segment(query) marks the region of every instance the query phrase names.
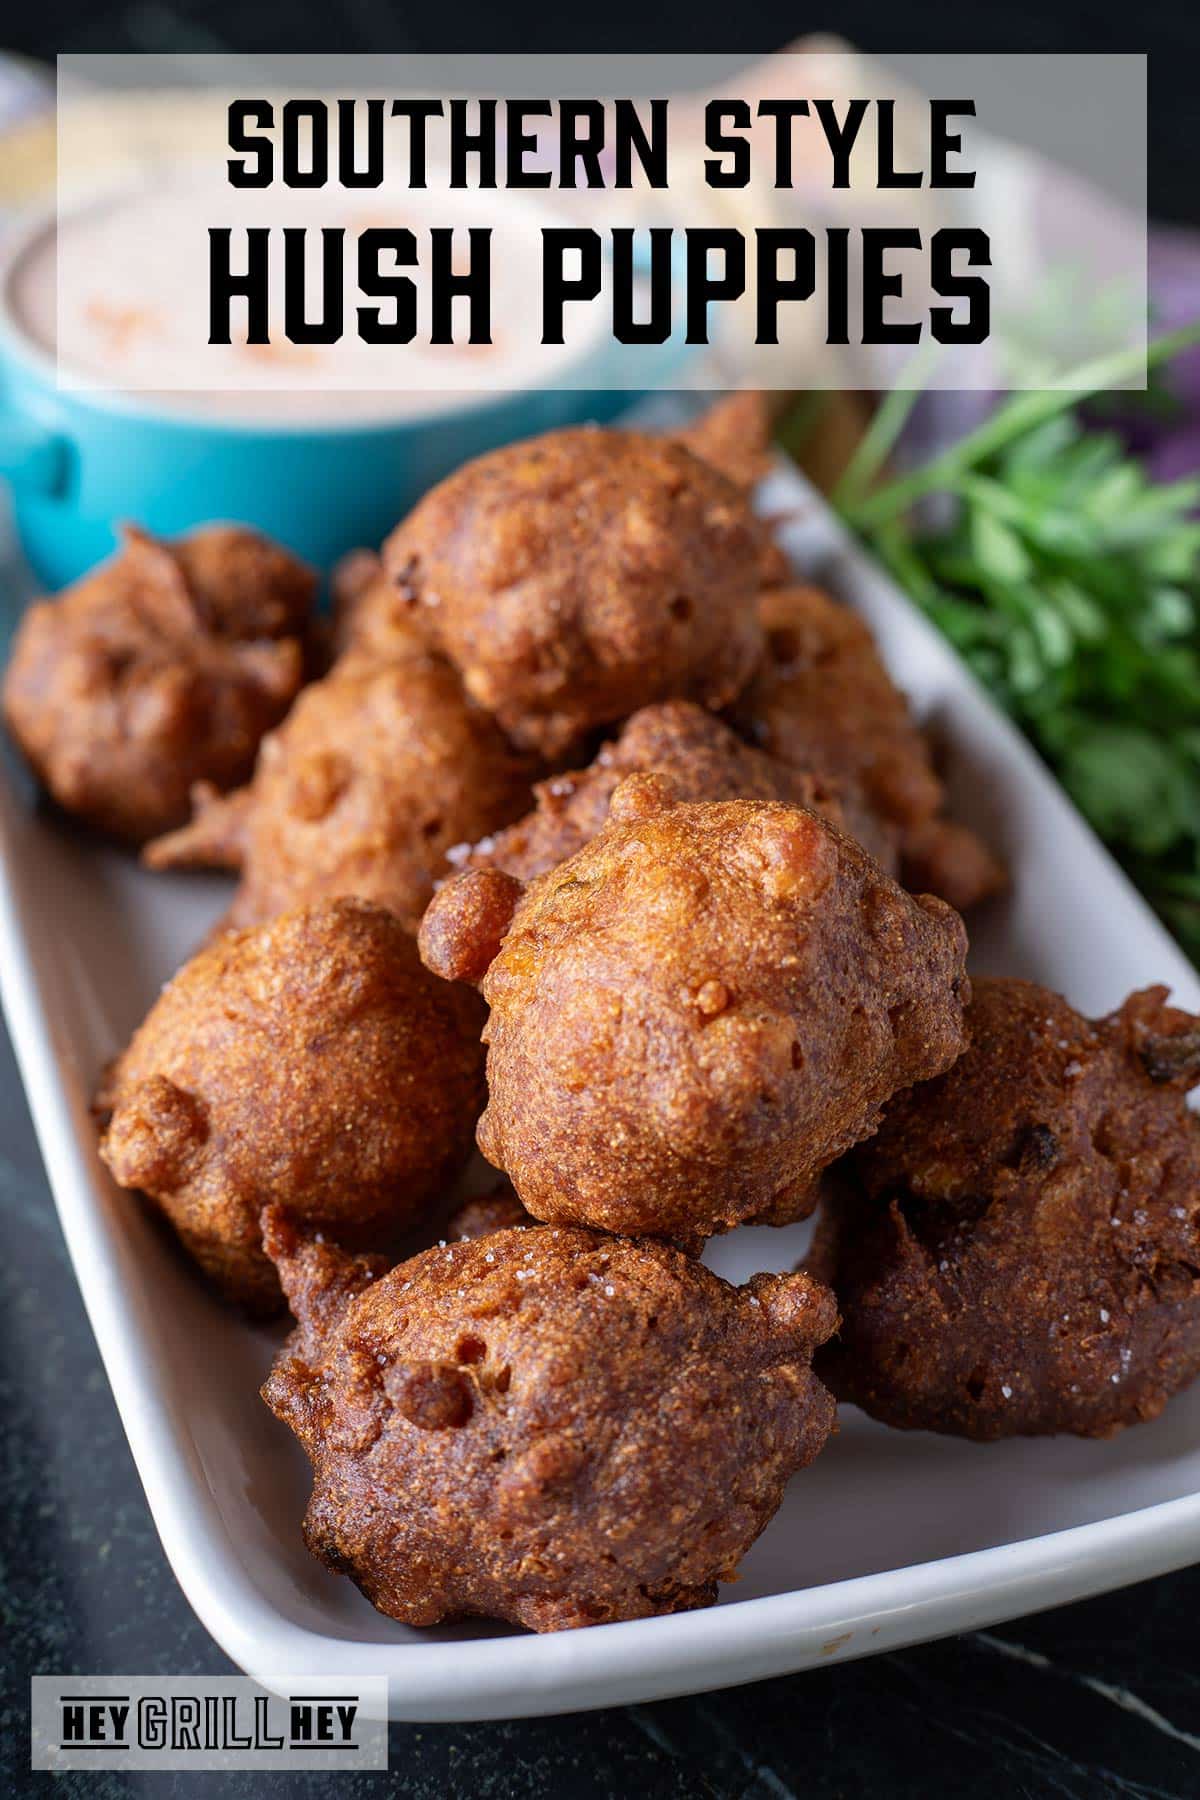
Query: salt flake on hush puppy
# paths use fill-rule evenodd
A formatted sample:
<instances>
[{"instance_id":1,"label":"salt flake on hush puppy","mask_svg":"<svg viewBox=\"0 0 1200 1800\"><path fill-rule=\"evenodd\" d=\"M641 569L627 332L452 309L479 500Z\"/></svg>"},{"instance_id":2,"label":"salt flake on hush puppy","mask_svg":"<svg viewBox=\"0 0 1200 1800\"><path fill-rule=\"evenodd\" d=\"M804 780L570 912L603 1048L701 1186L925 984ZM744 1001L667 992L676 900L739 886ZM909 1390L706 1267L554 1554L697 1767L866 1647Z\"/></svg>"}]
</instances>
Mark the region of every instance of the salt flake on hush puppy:
<instances>
[{"instance_id":1,"label":"salt flake on hush puppy","mask_svg":"<svg viewBox=\"0 0 1200 1800\"><path fill-rule=\"evenodd\" d=\"M760 1275L737 1289L670 1246L544 1226L502 1231L429 1250L385 1274L377 1259L355 1259L299 1232L283 1212L264 1216L265 1238L298 1324L262 1391L267 1404L295 1432L313 1465L313 1488L304 1523L306 1544L329 1568L350 1576L379 1610L416 1627L480 1614L543 1631L677 1612L709 1604L778 1508L788 1478L818 1455L833 1426L833 1400L811 1373L811 1355L837 1322L831 1294L805 1275Z\"/></svg>"}]
</instances>

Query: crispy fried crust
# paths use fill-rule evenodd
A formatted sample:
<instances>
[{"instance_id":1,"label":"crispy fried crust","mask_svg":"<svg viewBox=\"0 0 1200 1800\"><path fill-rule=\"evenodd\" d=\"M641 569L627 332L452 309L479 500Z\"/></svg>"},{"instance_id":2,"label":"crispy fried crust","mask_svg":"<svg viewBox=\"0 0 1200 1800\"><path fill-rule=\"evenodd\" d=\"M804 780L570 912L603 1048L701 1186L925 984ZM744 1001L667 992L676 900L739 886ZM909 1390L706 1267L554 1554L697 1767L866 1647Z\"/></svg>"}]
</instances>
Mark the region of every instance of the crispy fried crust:
<instances>
[{"instance_id":1,"label":"crispy fried crust","mask_svg":"<svg viewBox=\"0 0 1200 1800\"><path fill-rule=\"evenodd\" d=\"M1002 890L1007 883L1003 866L969 830L944 818L945 792L933 766L930 747L886 669L867 625L856 613L811 586L771 587L762 597L759 610L767 647L757 675L734 709L733 720L748 738L776 759L853 783L885 825L899 836L902 880L913 891L931 891L963 910Z\"/></svg>"},{"instance_id":2,"label":"crispy fried crust","mask_svg":"<svg viewBox=\"0 0 1200 1800\"><path fill-rule=\"evenodd\" d=\"M893 839L850 782L842 782L784 764L750 747L714 715L687 701L668 701L638 711L586 769L552 776L536 787L536 808L516 823L450 855L451 862L461 867L498 867L526 882L549 871L587 844L605 824L613 791L631 773L654 773L666 777L679 800L712 801L741 798L771 800L809 806L846 830L874 854L883 867L894 873L896 862Z\"/></svg>"},{"instance_id":3,"label":"crispy fried crust","mask_svg":"<svg viewBox=\"0 0 1200 1800\"><path fill-rule=\"evenodd\" d=\"M483 1098L482 1007L472 994L436 981L421 968L411 939L389 911L361 902L344 900L290 912L268 926L226 934L201 951L168 985L109 1074L97 1100L103 1157L120 1185L147 1193L164 1211L187 1249L228 1297L261 1312L279 1308L280 1288L260 1245L259 1211L271 1201L355 1247L387 1248L465 1163Z\"/></svg>"},{"instance_id":4,"label":"crispy fried crust","mask_svg":"<svg viewBox=\"0 0 1200 1800\"><path fill-rule=\"evenodd\" d=\"M745 684L761 650L761 636L753 605L763 536L743 490L677 443L632 432L583 428L555 432L498 451L468 464L433 490L385 543L383 560L394 589L428 637L458 667L470 696L496 715L513 740L557 759L589 732L664 697L690 698L714 710L728 704ZM373 607L357 607L358 630L371 630Z\"/></svg>"},{"instance_id":5,"label":"crispy fried crust","mask_svg":"<svg viewBox=\"0 0 1200 1800\"><path fill-rule=\"evenodd\" d=\"M265 1235L299 1325L262 1391L269 1407L295 1431L313 1463L313 1490L303 1529L309 1548L331 1569L348 1574L380 1611L414 1626L479 1614L545 1631L679 1611L709 1604L776 1510L787 1478L818 1455L833 1425L833 1403L809 1370L813 1350L835 1326L832 1296L805 1276L761 1275L737 1289L671 1248L571 1229L508 1230L428 1251L382 1276L294 1233L285 1219L268 1214Z\"/></svg>"},{"instance_id":6,"label":"crispy fried crust","mask_svg":"<svg viewBox=\"0 0 1200 1800\"><path fill-rule=\"evenodd\" d=\"M949 1073L892 1101L879 1134L850 1158L839 1195L822 1218L811 1265L835 1286L845 1316L841 1337L823 1353L821 1371L838 1395L888 1423L981 1439L1064 1432L1101 1437L1156 1413L1200 1368L1200 1125L1183 1097L1200 1076L1200 1021L1166 1005L1162 987L1135 994L1112 1016L1089 1023L1056 994L1017 980L979 980L968 1016L972 1047Z\"/></svg>"},{"instance_id":7,"label":"crispy fried crust","mask_svg":"<svg viewBox=\"0 0 1200 1800\"><path fill-rule=\"evenodd\" d=\"M168 544L130 528L117 555L57 598L32 606L21 621L4 681L3 703L8 728L57 804L105 832L136 844L184 822L194 782L227 789L249 775L261 736L282 718L307 675L315 579L287 551L240 527L209 527Z\"/></svg>"},{"instance_id":8,"label":"crispy fried crust","mask_svg":"<svg viewBox=\"0 0 1200 1800\"><path fill-rule=\"evenodd\" d=\"M693 453L742 488L751 489L770 471L771 411L769 395L755 391L738 391L725 396L708 408L686 428L671 435Z\"/></svg>"},{"instance_id":9,"label":"crispy fried crust","mask_svg":"<svg viewBox=\"0 0 1200 1800\"><path fill-rule=\"evenodd\" d=\"M350 894L387 904L414 933L451 847L506 823L527 806L538 765L513 749L493 720L467 699L451 666L411 639L405 646L391 640L387 656L364 649L342 657L328 676L307 688L280 729L263 741L252 786L229 798L200 787L191 825L149 846L144 858L151 867L237 866L243 874L229 920L237 926L260 922L295 904Z\"/></svg>"},{"instance_id":10,"label":"crispy fried crust","mask_svg":"<svg viewBox=\"0 0 1200 1800\"><path fill-rule=\"evenodd\" d=\"M469 871L446 884L427 912L419 943L427 965L447 976L477 980L492 1012L487 1026L489 1106L479 1124L479 1147L511 1180L527 1209L538 1218L667 1237L689 1245L748 1220L783 1222L811 1210L818 1172L873 1129L882 1105L896 1089L947 1067L964 1047L965 935L960 918L937 899L909 897L851 840L810 811L767 802L675 804L661 776L630 776L613 795L609 825L583 850L525 889L495 868Z\"/></svg>"},{"instance_id":11,"label":"crispy fried crust","mask_svg":"<svg viewBox=\"0 0 1200 1800\"><path fill-rule=\"evenodd\" d=\"M331 587L333 608L332 643L336 655L355 649L389 660L428 646L409 605L399 595L385 573L378 553L361 547L344 555L333 572Z\"/></svg>"}]
</instances>

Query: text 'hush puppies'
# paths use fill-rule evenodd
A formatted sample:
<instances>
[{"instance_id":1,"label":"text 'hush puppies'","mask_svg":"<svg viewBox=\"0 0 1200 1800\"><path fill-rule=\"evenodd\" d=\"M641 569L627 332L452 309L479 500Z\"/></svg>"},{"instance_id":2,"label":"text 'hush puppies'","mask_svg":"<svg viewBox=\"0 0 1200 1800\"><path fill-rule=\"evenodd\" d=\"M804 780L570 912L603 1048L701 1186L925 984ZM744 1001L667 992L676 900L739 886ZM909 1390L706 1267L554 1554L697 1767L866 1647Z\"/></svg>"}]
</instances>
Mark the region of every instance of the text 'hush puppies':
<instances>
[{"instance_id":1,"label":"text 'hush puppies'","mask_svg":"<svg viewBox=\"0 0 1200 1800\"><path fill-rule=\"evenodd\" d=\"M259 1213L274 1202L353 1247L388 1249L466 1162L483 1095L480 1005L473 995L436 981L420 965L412 939L390 912L364 902L343 900L291 912L258 929L226 933L203 950L170 982L109 1074L96 1104L102 1123L101 1154L120 1185L144 1192L161 1207L190 1253L228 1297L264 1312L280 1305L278 1282L260 1244Z\"/></svg>"},{"instance_id":2,"label":"text 'hush puppies'","mask_svg":"<svg viewBox=\"0 0 1200 1800\"><path fill-rule=\"evenodd\" d=\"M479 1125L479 1144L536 1217L695 1243L747 1221L784 1222L812 1210L818 1173L872 1130L883 1105L895 1090L947 1067L964 1048L965 934L960 918L940 901L906 895L853 841L809 810L764 802L675 804L662 778L641 774L615 790L608 826L580 852L526 888L499 869L468 870L440 890L421 925L420 948L429 967L449 978L476 982L488 1004L488 1107Z\"/></svg>"},{"instance_id":3,"label":"text 'hush puppies'","mask_svg":"<svg viewBox=\"0 0 1200 1800\"><path fill-rule=\"evenodd\" d=\"M1057 995L1026 981L979 980L968 1014L972 1046L950 1072L893 1100L878 1135L849 1158L821 1221L810 1265L834 1285L845 1317L839 1340L824 1353L822 1372L840 1396L888 1423L982 1439L1061 1432L1101 1437L1156 1413L1200 1368L1200 1122L1187 1106L1186 1090L1200 1080L1200 1020L1165 1004L1165 988L1135 993L1110 1017L1089 1022Z\"/></svg>"},{"instance_id":4,"label":"text 'hush puppies'","mask_svg":"<svg viewBox=\"0 0 1200 1800\"><path fill-rule=\"evenodd\" d=\"M432 643L455 664L471 697L495 716L514 741L555 759L588 732L660 699L680 696L717 710L732 701L749 677L763 643L755 608L763 535L743 490L679 444L635 432L581 428L559 431L499 450L468 464L437 486L393 533L382 552L394 589ZM370 632L372 605L365 602L356 614L356 630Z\"/></svg>"},{"instance_id":5,"label":"text 'hush puppies'","mask_svg":"<svg viewBox=\"0 0 1200 1800\"><path fill-rule=\"evenodd\" d=\"M780 1505L785 1482L819 1453L833 1425L833 1401L811 1374L811 1354L836 1324L832 1295L805 1275L761 1275L737 1289L669 1246L546 1226L500 1231L427 1251L389 1272L299 1235L286 1217L267 1213L264 1234L298 1324L262 1392L269 1406L296 1433L313 1464L313 1489L304 1525L307 1546L330 1568L349 1575L379 1610L416 1627L478 1614L545 1631L675 1612L709 1604Z\"/></svg>"}]
</instances>

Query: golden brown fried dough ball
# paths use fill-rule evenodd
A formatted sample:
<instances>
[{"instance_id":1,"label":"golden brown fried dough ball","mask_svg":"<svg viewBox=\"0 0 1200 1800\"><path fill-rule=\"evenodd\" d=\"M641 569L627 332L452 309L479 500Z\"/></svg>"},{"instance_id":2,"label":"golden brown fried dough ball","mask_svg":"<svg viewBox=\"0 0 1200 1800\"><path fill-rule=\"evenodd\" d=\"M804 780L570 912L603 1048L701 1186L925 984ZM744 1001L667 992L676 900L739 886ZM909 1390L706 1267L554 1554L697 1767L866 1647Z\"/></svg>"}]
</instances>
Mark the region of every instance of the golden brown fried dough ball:
<instances>
[{"instance_id":1,"label":"golden brown fried dough ball","mask_svg":"<svg viewBox=\"0 0 1200 1800\"><path fill-rule=\"evenodd\" d=\"M588 732L660 699L681 696L716 710L728 704L745 684L761 651L761 635L754 607L763 534L741 489L679 444L639 433L585 427L555 432L499 450L468 464L433 490L389 538L382 555L394 588L433 643L456 665L472 698L495 715L514 741L556 759ZM367 632L373 607L357 609L358 628Z\"/></svg>"},{"instance_id":2,"label":"golden brown fried dough ball","mask_svg":"<svg viewBox=\"0 0 1200 1800\"><path fill-rule=\"evenodd\" d=\"M116 556L57 597L29 608L17 632L4 684L4 711L9 730L57 804L107 833L138 844L188 817L190 788L198 780L226 789L248 776L262 735L282 718L305 679L315 578L287 552L246 528L213 526L169 543L129 528Z\"/></svg>"},{"instance_id":3,"label":"golden brown fried dough ball","mask_svg":"<svg viewBox=\"0 0 1200 1800\"><path fill-rule=\"evenodd\" d=\"M971 828L942 814L907 829L900 827L902 879L911 892L933 892L963 913L1006 890L1010 882L1004 865Z\"/></svg>"},{"instance_id":4,"label":"golden brown fried dough ball","mask_svg":"<svg viewBox=\"0 0 1200 1800\"><path fill-rule=\"evenodd\" d=\"M782 801L811 807L856 837L892 873L895 867L894 844L887 831L849 782L836 782L777 761L747 745L718 718L689 701L669 701L640 710L626 724L616 740L603 746L588 768L551 777L536 787L536 809L523 818L449 858L461 867L500 867L524 882L549 871L589 842L605 824L613 791L631 773L651 773L666 777L677 800L712 801L741 798Z\"/></svg>"},{"instance_id":5,"label":"golden brown fried dough ball","mask_svg":"<svg viewBox=\"0 0 1200 1800\"><path fill-rule=\"evenodd\" d=\"M389 911L358 901L344 900L290 912L265 927L226 934L201 951L168 985L107 1077L96 1105L102 1121L101 1155L120 1184L156 1200L192 1256L228 1297L263 1312L279 1307L279 1284L260 1244L259 1213L270 1201L354 1247L388 1249L464 1164L483 1097L480 1005L474 996L438 983L421 968L412 940Z\"/></svg>"},{"instance_id":6,"label":"golden brown fried dough ball","mask_svg":"<svg viewBox=\"0 0 1200 1800\"><path fill-rule=\"evenodd\" d=\"M227 797L200 787L192 824L150 846L144 859L154 868L216 866L240 868L243 876L229 918L235 926L257 923L301 902L352 894L388 905L414 934L451 847L508 822L528 806L536 765L513 749L493 719L467 699L451 666L410 639L406 647L394 639L386 656L363 649L340 658L329 675L306 688L282 726L263 741L251 787Z\"/></svg>"},{"instance_id":7,"label":"golden brown fried dough ball","mask_svg":"<svg viewBox=\"0 0 1200 1800\"><path fill-rule=\"evenodd\" d=\"M902 880L914 891L931 891L962 911L1005 887L1005 870L971 831L944 818L945 792L934 768L929 745L891 679L864 620L814 587L794 586L767 590L759 603L767 650L758 674L735 709L734 720L754 743L779 760L855 783L884 824L899 834Z\"/></svg>"},{"instance_id":8,"label":"golden brown fried dough ball","mask_svg":"<svg viewBox=\"0 0 1200 1800\"><path fill-rule=\"evenodd\" d=\"M968 1015L972 1047L950 1072L893 1100L877 1137L853 1153L840 1192L821 1221L812 1262L835 1287L845 1316L841 1336L824 1354L822 1372L838 1395L888 1423L982 1439L1063 1432L1102 1437L1157 1412L1200 1368L1200 1124L1185 1104L1185 1090L1200 1078L1200 1021L1166 1005L1164 988L1134 994L1110 1017L1090 1023L1053 992L1017 980L979 980Z\"/></svg>"},{"instance_id":9,"label":"golden brown fried dough ball","mask_svg":"<svg viewBox=\"0 0 1200 1800\"><path fill-rule=\"evenodd\" d=\"M615 790L608 826L584 849L526 889L499 869L468 870L442 887L426 915L418 942L428 967L450 978L477 981L492 1011L487 1028L489 1103L477 1136L485 1157L508 1174L525 1207L539 1219L666 1237L689 1246L746 1221L783 1223L811 1211L819 1171L872 1130L883 1104L896 1089L947 1067L964 1048L965 935L960 918L937 899L907 896L858 845L810 811L762 801L672 805L661 777L637 775Z\"/></svg>"},{"instance_id":10,"label":"golden brown fried dough ball","mask_svg":"<svg viewBox=\"0 0 1200 1800\"><path fill-rule=\"evenodd\" d=\"M741 487L751 489L769 472L771 460L771 405L768 395L755 391L737 391L717 401L685 428L671 434L675 440Z\"/></svg>"},{"instance_id":11,"label":"golden brown fried dough ball","mask_svg":"<svg viewBox=\"0 0 1200 1800\"><path fill-rule=\"evenodd\" d=\"M329 1568L349 1575L379 1610L414 1626L481 1614L542 1631L676 1612L709 1604L778 1508L787 1480L819 1453L833 1424L833 1402L811 1373L811 1353L836 1324L832 1296L805 1276L760 1275L737 1289L668 1246L549 1227L510 1231L430 1250L374 1280L375 1268L297 1235L285 1217L268 1213L265 1238L299 1324L262 1391L269 1407L296 1432L313 1465L313 1490L303 1527L308 1546Z\"/></svg>"},{"instance_id":12,"label":"golden brown fried dough ball","mask_svg":"<svg viewBox=\"0 0 1200 1800\"><path fill-rule=\"evenodd\" d=\"M338 656L348 651L363 651L386 659L410 655L418 648L427 649L427 642L411 609L388 578L377 553L361 547L343 557L332 574L331 589L333 607L332 628L333 649Z\"/></svg>"}]
</instances>

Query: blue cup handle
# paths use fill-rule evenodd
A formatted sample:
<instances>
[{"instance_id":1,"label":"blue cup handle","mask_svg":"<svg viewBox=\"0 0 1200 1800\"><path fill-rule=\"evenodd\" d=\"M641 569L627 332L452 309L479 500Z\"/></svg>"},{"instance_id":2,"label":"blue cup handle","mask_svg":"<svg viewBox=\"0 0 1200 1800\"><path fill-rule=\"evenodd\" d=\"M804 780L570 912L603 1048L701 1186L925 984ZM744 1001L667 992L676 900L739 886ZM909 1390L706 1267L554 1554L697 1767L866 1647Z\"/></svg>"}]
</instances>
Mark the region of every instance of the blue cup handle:
<instances>
[{"instance_id":1,"label":"blue cup handle","mask_svg":"<svg viewBox=\"0 0 1200 1800\"><path fill-rule=\"evenodd\" d=\"M64 436L7 406L0 393L0 478L5 478L22 492L32 492L44 497L52 497L64 491L68 461L68 441Z\"/></svg>"}]
</instances>

